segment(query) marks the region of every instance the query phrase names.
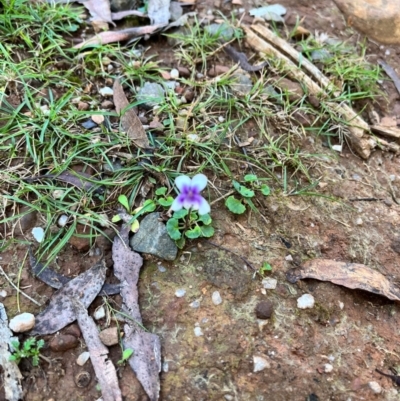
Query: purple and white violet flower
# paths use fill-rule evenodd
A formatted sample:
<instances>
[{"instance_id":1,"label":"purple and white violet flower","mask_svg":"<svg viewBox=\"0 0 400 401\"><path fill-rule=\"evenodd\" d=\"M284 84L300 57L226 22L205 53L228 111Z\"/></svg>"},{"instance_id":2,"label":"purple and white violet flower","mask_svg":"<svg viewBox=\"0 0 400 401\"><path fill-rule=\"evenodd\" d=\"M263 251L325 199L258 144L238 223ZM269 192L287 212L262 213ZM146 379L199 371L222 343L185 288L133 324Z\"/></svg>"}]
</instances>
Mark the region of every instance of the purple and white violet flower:
<instances>
[{"instance_id":1,"label":"purple and white violet flower","mask_svg":"<svg viewBox=\"0 0 400 401\"><path fill-rule=\"evenodd\" d=\"M173 202L170 210L175 211L181 210L182 208L189 209L198 210L199 215L203 215L210 212L210 206L206 199L199 194L206 187L207 183L207 177L203 174L196 174L192 179L186 175L179 176L175 179L175 183L180 192Z\"/></svg>"}]
</instances>

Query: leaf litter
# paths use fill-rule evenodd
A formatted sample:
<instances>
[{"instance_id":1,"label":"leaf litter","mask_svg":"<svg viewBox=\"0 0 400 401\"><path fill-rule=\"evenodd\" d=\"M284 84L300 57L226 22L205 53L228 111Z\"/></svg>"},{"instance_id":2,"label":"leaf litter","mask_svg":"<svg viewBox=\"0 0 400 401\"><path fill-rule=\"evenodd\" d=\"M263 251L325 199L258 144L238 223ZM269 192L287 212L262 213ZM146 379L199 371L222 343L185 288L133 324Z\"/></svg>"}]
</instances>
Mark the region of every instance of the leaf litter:
<instances>
[{"instance_id":1,"label":"leaf litter","mask_svg":"<svg viewBox=\"0 0 400 401\"><path fill-rule=\"evenodd\" d=\"M159 336L147 332L143 329L141 316L138 301L138 290L137 286L139 275L143 262L142 257L137 253L131 250L129 246L129 233L130 229L129 225L124 224L119 235L115 237L112 249L112 256L114 263L114 274L121 282L121 296L123 300L122 311L132 319L125 324L124 328L125 336L122 340L125 349L129 348L135 351L128 361L151 401L157 400L159 396L160 388L159 374L161 370L161 346Z\"/></svg>"}]
</instances>

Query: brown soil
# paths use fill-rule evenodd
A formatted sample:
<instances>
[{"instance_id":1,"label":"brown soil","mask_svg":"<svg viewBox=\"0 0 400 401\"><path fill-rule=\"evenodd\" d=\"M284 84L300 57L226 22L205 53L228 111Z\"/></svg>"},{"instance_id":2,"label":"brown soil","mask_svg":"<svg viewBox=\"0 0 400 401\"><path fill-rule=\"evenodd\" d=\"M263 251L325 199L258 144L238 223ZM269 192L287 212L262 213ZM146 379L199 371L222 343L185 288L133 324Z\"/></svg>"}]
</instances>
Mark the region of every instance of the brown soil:
<instances>
[{"instance_id":1,"label":"brown soil","mask_svg":"<svg viewBox=\"0 0 400 401\"><path fill-rule=\"evenodd\" d=\"M391 380L374 372L377 367L387 372L390 367L400 366L399 305L380 296L314 280L305 280L293 285L286 280L286 272L295 265L286 259L290 254L296 263L317 257L365 264L379 271L395 282L400 282L400 207L397 200L400 176L399 157L378 150L365 162L346 149L341 157L336 156L319 169L324 195L337 197L337 201L322 197L287 197L272 195L260 209L264 219L252 213L236 218L223 207L212 210L216 232L213 241L245 258L258 268L265 260L272 265L271 277L278 280L277 289L263 292L259 277L253 278L253 271L238 257L202 241L187 248L174 263L160 263L168 269L160 273L159 262L149 258L143 267L140 279L140 302L145 327L160 336L162 347L161 400L275 400L399 400L398 392ZM54 352L47 348L42 352L52 363L41 361L39 368L33 369L26 361L21 364L27 401L58 400L95 400L102 395L96 388L96 379L89 361L81 368L76 363L77 356L86 349L82 340L77 348L63 352ZM290 22L296 14L305 19L302 25L312 31L325 32L356 41L363 38L346 27L343 18L332 1L283 1L288 10ZM93 265L97 258L67 247L57 260L60 271L72 277ZM148 399L129 366L119 368L120 384L125 401L144 401ZM21 286L25 292L44 303L54 291L31 277L27 269L23 269ZM373 62L380 56L393 66L400 65L400 52L394 48L380 46L370 42L368 59ZM1 265L7 273L17 272L27 249L20 246L1 254ZM384 113L395 118L400 108L400 102L392 84L388 82L383 85L391 101ZM257 302L270 300L274 307L272 319L258 322L255 313ZM8 315L13 316L17 311L15 292L0 278L10 295L4 301ZM312 294L316 302L314 309L297 309L297 298L306 293ZM253 356L260 356L269 361L269 368L253 373ZM76 375L88 371L92 379L86 388L78 388L75 382ZM37 313L39 309L22 297L21 310ZM384 390L376 396L367 384L371 381L377 381ZM210 297L214 291L220 291L223 303L216 307ZM317 141L307 143L316 152L330 152ZM205 1L198 5L199 10L216 9L214 1ZM120 358L120 348L114 345L111 349L111 358L115 364ZM180 288L187 289L184 298L176 298L175 291ZM99 297L90 308L91 313L103 302ZM232 6L222 0L219 7L225 12ZM198 325L204 334L196 338L194 330ZM200 309L189 306L195 300L200 300ZM332 364L333 370L326 374L324 364ZM373 198L373 201L349 201L357 198ZM247 10L260 2L244 4ZM109 257L110 247L103 246L103 250ZM157 43L152 43L153 51L157 52ZM46 336L47 345L54 336ZM113 298L117 304L121 301L118 296Z\"/></svg>"}]
</instances>

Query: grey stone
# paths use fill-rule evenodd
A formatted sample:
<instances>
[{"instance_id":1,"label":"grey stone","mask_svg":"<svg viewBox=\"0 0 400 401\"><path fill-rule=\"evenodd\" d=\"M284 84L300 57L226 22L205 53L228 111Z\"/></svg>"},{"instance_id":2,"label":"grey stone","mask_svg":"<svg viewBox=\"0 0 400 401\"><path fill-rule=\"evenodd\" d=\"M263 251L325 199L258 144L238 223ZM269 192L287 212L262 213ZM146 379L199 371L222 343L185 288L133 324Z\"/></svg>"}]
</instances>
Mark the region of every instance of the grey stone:
<instances>
[{"instance_id":1,"label":"grey stone","mask_svg":"<svg viewBox=\"0 0 400 401\"><path fill-rule=\"evenodd\" d=\"M232 39L234 34L234 29L227 24L224 23L220 24L214 23L207 26L205 26L205 31L209 33L210 35L217 36L222 39L226 41L228 41Z\"/></svg>"},{"instance_id":2,"label":"grey stone","mask_svg":"<svg viewBox=\"0 0 400 401\"><path fill-rule=\"evenodd\" d=\"M130 242L131 248L135 251L151 254L165 260L175 260L178 249L174 241L169 236L165 224L159 221L159 213L152 213L148 215L141 221L139 230L133 237Z\"/></svg>"},{"instance_id":3,"label":"grey stone","mask_svg":"<svg viewBox=\"0 0 400 401\"><path fill-rule=\"evenodd\" d=\"M252 90L253 84L251 79L249 75L244 73L236 72L238 73L233 74L233 77L236 77L235 82L231 84L231 88L236 92L242 93L243 94L247 94Z\"/></svg>"},{"instance_id":4,"label":"grey stone","mask_svg":"<svg viewBox=\"0 0 400 401\"><path fill-rule=\"evenodd\" d=\"M143 104L143 106L151 108L163 102L164 100L164 94L165 92L163 88L160 84L156 83L145 82L145 84L140 89L137 95L137 101Z\"/></svg>"}]
</instances>

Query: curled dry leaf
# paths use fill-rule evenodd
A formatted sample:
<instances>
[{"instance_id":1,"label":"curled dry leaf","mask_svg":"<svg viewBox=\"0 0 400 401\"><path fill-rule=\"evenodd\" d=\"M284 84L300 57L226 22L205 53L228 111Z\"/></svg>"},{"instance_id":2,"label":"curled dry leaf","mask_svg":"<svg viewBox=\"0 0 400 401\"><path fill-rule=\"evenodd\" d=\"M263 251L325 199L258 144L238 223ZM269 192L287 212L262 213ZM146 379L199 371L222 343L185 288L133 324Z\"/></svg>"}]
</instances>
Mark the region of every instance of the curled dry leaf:
<instances>
[{"instance_id":1,"label":"curled dry leaf","mask_svg":"<svg viewBox=\"0 0 400 401\"><path fill-rule=\"evenodd\" d=\"M159 338L155 335L144 331L141 326L142 319L140 313L138 301L138 294L137 283L139 278L139 274L143 261L141 257L138 253L132 251L129 246L129 225L124 225L120 231L120 235L115 237L112 251L112 255L114 263L114 274L121 282L121 294L123 301L122 310L133 319L124 326L125 337L123 339L124 349L130 348L134 350L134 354L129 358L129 363L150 399L152 401L158 400L160 388L159 373L161 369L161 347Z\"/></svg>"},{"instance_id":2,"label":"curled dry leaf","mask_svg":"<svg viewBox=\"0 0 400 401\"><path fill-rule=\"evenodd\" d=\"M302 268L294 269L287 273L287 278L292 284L301 279L311 278L323 281L328 281L352 289L361 289L376 294L382 295L392 300L400 301L400 289L393 284L383 275L377 271L370 268L362 264L341 262L325 259L314 259L305 263Z\"/></svg>"},{"instance_id":3,"label":"curled dry leaf","mask_svg":"<svg viewBox=\"0 0 400 401\"><path fill-rule=\"evenodd\" d=\"M141 148L151 148L145 131L141 122L136 114L133 109L126 109L130 106L128 100L126 97L121 84L118 79L116 79L113 86L114 96L114 102L117 113L121 115L121 126L122 130L124 130L135 145Z\"/></svg>"},{"instance_id":4,"label":"curled dry leaf","mask_svg":"<svg viewBox=\"0 0 400 401\"><path fill-rule=\"evenodd\" d=\"M103 44L115 43L116 42L125 41L133 38L151 34L160 29L164 27L164 25L152 25L148 26L144 26L135 28L130 28L123 30L118 31L114 31L102 32L95 36L73 47L76 49L79 49L85 47L91 47Z\"/></svg>"},{"instance_id":5,"label":"curled dry leaf","mask_svg":"<svg viewBox=\"0 0 400 401\"><path fill-rule=\"evenodd\" d=\"M71 298L79 300L87 309L100 291L104 283L106 271L106 267L103 260L88 270L70 281L53 294L48 307L36 317L36 322L35 327L28 333L31 335L40 335L51 334L61 329L76 320L76 316L71 302Z\"/></svg>"},{"instance_id":6,"label":"curled dry leaf","mask_svg":"<svg viewBox=\"0 0 400 401\"><path fill-rule=\"evenodd\" d=\"M112 362L108 357L109 349L100 341L98 330L96 325L92 318L88 315L85 304L71 297L70 301L77 319L81 331L90 355L90 359L92 364L101 388L103 401L122 401L122 395L119 386L115 367Z\"/></svg>"},{"instance_id":7,"label":"curled dry leaf","mask_svg":"<svg viewBox=\"0 0 400 401\"><path fill-rule=\"evenodd\" d=\"M5 399L9 401L18 401L23 398L23 392L21 384L22 375L15 361L10 361L11 354L9 351L9 344L13 335L8 326L8 318L3 304L0 302L0 365L2 368L2 386L4 389L5 395Z\"/></svg>"}]
</instances>

